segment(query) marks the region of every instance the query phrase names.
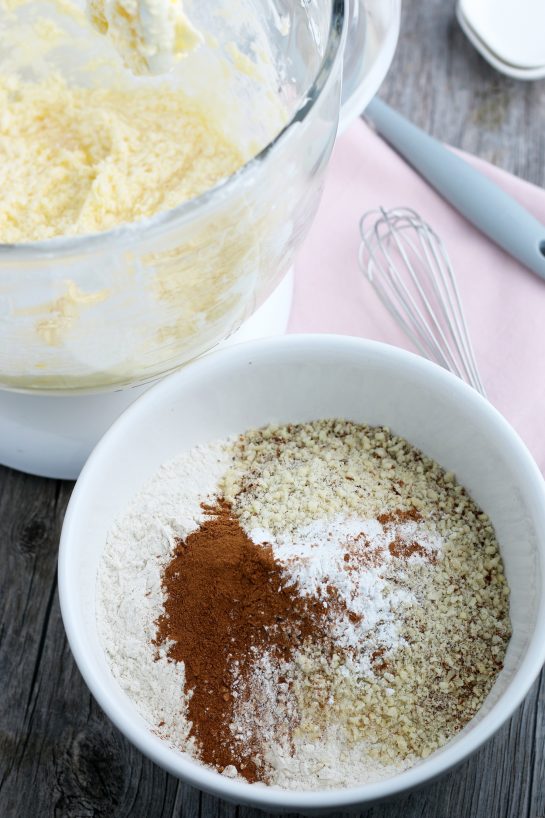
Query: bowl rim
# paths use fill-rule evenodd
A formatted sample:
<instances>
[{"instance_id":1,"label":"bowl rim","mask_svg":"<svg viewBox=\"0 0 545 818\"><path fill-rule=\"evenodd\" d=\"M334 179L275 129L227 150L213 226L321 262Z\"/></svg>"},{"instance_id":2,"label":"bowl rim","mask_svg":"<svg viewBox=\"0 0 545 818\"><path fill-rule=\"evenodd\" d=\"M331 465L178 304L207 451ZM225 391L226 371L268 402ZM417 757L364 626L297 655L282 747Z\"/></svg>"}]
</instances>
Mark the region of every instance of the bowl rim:
<instances>
[{"instance_id":1,"label":"bowl rim","mask_svg":"<svg viewBox=\"0 0 545 818\"><path fill-rule=\"evenodd\" d=\"M68 505L61 534L58 564L58 579L61 614L71 650L81 674L97 702L116 726L143 754L181 780L224 799L265 809L315 810L336 809L378 801L422 786L462 762L492 736L513 713L525 697L545 662L545 641L539 638L540 625L545 631L545 481L536 463L519 435L501 414L483 397L455 376L433 363L411 352L380 342L348 336L324 334L294 334L241 343L206 355L167 377L135 401L108 430L88 459L76 484ZM75 542L71 537L80 505L85 503L86 483L107 459L108 448L115 442L118 430L137 419L140 413L191 386L192 379L228 366L239 367L251 356L289 356L292 351L319 357L321 353L344 355L359 353L379 360L396 362L425 375L463 399L469 407L484 415L503 446L526 473L531 490L529 502L542 523L537 533L541 590L536 617L536 626L526 651L507 689L478 724L456 742L401 773L374 783L345 788L321 790L286 790L229 779L173 751L162 741L118 712L107 688L97 679L92 661L86 656L85 640L81 639L74 624L75 596L70 589L71 569L77 564Z\"/></svg>"}]
</instances>

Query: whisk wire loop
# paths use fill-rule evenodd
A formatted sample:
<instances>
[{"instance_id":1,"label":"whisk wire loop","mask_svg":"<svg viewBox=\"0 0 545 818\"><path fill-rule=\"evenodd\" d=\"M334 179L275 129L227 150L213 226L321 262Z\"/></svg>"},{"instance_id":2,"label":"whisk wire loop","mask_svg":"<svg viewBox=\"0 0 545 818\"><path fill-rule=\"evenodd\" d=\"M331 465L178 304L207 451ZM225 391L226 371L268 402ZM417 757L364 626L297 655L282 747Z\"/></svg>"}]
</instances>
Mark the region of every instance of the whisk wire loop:
<instances>
[{"instance_id":1,"label":"whisk wire loop","mask_svg":"<svg viewBox=\"0 0 545 818\"><path fill-rule=\"evenodd\" d=\"M445 246L437 234L411 208L395 208L391 210L381 209L365 212L360 221L361 244L359 250L359 264L382 303L419 352L463 379L483 395L485 391L478 371L456 280Z\"/></svg>"}]
</instances>

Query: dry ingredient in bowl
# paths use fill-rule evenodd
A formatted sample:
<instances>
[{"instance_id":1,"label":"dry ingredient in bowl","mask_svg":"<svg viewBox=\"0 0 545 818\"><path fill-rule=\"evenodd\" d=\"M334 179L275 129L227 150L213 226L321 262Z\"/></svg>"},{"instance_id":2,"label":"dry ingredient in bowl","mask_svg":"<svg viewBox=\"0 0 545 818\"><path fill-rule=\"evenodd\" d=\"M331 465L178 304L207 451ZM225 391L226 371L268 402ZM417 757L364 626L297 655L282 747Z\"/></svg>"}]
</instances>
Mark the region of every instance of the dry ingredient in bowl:
<instances>
[{"instance_id":1,"label":"dry ingredient in bowl","mask_svg":"<svg viewBox=\"0 0 545 818\"><path fill-rule=\"evenodd\" d=\"M453 476L388 429L338 420L324 420L305 424L257 429L232 440L196 448L162 467L110 532L98 574L98 625L111 670L143 716L165 740L228 776L289 788L318 789L367 783L400 772L442 746L476 714L500 672L510 634L507 586L493 526Z\"/></svg>"}]
</instances>

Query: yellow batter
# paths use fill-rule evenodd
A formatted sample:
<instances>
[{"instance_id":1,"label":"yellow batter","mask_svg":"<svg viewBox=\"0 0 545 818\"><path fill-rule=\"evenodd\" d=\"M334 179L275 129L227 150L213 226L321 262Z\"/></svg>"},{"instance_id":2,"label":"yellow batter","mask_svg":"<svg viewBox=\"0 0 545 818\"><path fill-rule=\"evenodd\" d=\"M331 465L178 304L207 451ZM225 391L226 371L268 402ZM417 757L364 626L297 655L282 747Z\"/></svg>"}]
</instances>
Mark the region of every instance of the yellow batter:
<instances>
[{"instance_id":1,"label":"yellow batter","mask_svg":"<svg viewBox=\"0 0 545 818\"><path fill-rule=\"evenodd\" d=\"M176 61L197 47L203 40L202 35L191 23L183 11L181 0L87 0L87 9L90 21L100 33L108 36L128 67L136 74L159 74L168 71Z\"/></svg>"},{"instance_id":2,"label":"yellow batter","mask_svg":"<svg viewBox=\"0 0 545 818\"><path fill-rule=\"evenodd\" d=\"M19 243L96 233L168 210L206 191L239 168L278 132L286 121L286 108L277 91L278 76L257 17L255 46L242 54L235 45L214 39L214 32L197 33L183 16L182 0L0 0L0 243ZM0 327L0 381L4 386L43 389L84 389L133 383L155 377L202 352L235 329L274 281L291 247L283 207L273 208L265 189L249 199L244 185L236 187L226 205L200 212L196 221L169 232L166 241L140 244L137 230L133 249L82 264L79 256L59 258L52 247L49 257L30 267L17 261L1 273L8 308ZM134 72L154 73L164 57L177 63L169 77L134 76ZM238 26L226 28L237 42ZM229 2L224 9L239 18Z\"/></svg>"},{"instance_id":3,"label":"yellow batter","mask_svg":"<svg viewBox=\"0 0 545 818\"><path fill-rule=\"evenodd\" d=\"M200 194L239 168L246 158L235 145L228 141L208 115L195 103L167 84L139 89L99 89L68 86L61 78L54 77L35 83L0 77L0 243L17 243L100 231L166 210Z\"/></svg>"}]
</instances>

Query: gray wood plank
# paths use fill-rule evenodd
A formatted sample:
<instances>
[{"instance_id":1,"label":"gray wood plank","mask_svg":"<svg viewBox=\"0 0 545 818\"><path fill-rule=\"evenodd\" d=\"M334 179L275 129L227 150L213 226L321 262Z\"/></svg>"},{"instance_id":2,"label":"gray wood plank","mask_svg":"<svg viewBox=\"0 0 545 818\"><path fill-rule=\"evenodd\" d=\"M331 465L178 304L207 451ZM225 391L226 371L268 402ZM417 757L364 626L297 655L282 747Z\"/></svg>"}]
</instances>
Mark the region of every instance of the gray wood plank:
<instances>
[{"instance_id":1,"label":"gray wood plank","mask_svg":"<svg viewBox=\"0 0 545 818\"><path fill-rule=\"evenodd\" d=\"M545 818L545 670L539 680L535 705L533 713L534 728L533 754L532 764L530 768L531 779L530 802L528 812L529 818Z\"/></svg>"},{"instance_id":2,"label":"gray wood plank","mask_svg":"<svg viewBox=\"0 0 545 818\"><path fill-rule=\"evenodd\" d=\"M454 19L454 3L443 0L404 0L401 38L394 62L380 93L390 104L436 137L476 154L538 185L544 185L545 179L545 81L523 83L503 76L489 66L472 47Z\"/></svg>"},{"instance_id":3,"label":"gray wood plank","mask_svg":"<svg viewBox=\"0 0 545 818\"><path fill-rule=\"evenodd\" d=\"M0 678L3 682L0 704L0 816L62 818L257 818L262 812L233 806L183 785L147 760L123 738L95 704L80 677L67 646L60 616L56 584L56 559L59 531L72 485L30 477L0 467ZM474 153L542 186L545 182L545 82L521 84L499 76L473 50L453 20L453 3L445 0L404 0L402 35L394 64L381 92L385 100L439 138ZM543 675L512 720L480 752L434 784L389 803L358 813L365 818L545 818L545 685Z\"/></svg>"}]
</instances>

